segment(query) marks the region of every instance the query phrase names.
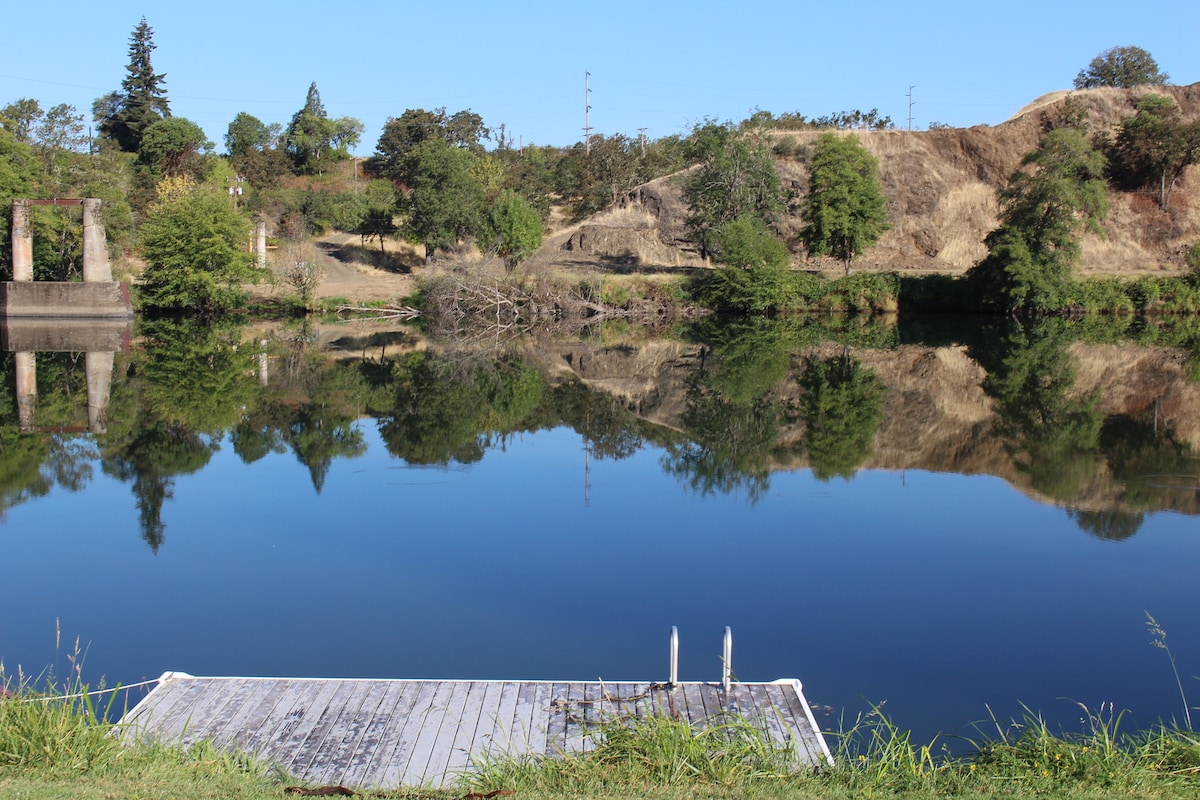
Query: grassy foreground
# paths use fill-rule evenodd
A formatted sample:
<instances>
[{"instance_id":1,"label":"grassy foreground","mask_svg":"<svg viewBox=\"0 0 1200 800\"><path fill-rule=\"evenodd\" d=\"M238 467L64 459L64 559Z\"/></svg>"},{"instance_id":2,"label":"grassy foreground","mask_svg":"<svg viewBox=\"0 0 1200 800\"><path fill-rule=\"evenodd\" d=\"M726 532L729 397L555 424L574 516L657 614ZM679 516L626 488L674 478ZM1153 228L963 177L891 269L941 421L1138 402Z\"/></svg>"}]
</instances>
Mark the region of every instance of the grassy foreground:
<instances>
[{"instance_id":1,"label":"grassy foreground","mask_svg":"<svg viewBox=\"0 0 1200 800\"><path fill-rule=\"evenodd\" d=\"M664 800L703 798L854 798L887 796L901 798L1109 798L1113 797L1192 798L1200 797L1200 734L1167 725L1148 732L1122 733L1119 713L1088 711L1089 728L1084 734L1056 735L1034 718L1007 730L998 725L992 738L970 746L970 755L951 758L939 744L915 745L877 709L831 739L837 763L831 767L793 769L785 751L765 740L752 726L739 719L698 729L676 719L614 720L593 732L595 747L588 754L566 758L483 759L455 791L364 792L367 797L456 798L475 793L473 800L498 790L530 800L576 798L645 798ZM12 800L97 800L169 798L196 800L280 798L293 783L267 765L245 755L222 753L203 743L186 750L167 746L122 747L88 697L48 700L23 693L0 701L0 797Z\"/></svg>"}]
</instances>

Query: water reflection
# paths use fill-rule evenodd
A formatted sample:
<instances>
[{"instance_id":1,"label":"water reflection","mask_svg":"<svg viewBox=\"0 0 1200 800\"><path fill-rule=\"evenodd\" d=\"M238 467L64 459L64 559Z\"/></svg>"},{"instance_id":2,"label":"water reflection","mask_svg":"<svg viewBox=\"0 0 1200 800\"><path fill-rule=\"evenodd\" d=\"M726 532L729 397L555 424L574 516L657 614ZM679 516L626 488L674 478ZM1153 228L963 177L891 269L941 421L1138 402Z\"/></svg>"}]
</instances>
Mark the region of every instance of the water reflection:
<instances>
[{"instance_id":1,"label":"water reflection","mask_svg":"<svg viewBox=\"0 0 1200 800\"><path fill-rule=\"evenodd\" d=\"M111 382L115 353L129 350L131 326L130 321L80 320L45 321L7 318L0 322L3 373L7 378L0 387L0 520L5 510L30 499L45 496L56 486L70 492L80 491L91 480L98 451L93 442L75 435L84 432L103 435L108 427Z\"/></svg>"},{"instance_id":2,"label":"water reflection","mask_svg":"<svg viewBox=\"0 0 1200 800\"><path fill-rule=\"evenodd\" d=\"M1189 351L1141 348L1090 321L993 321L939 329L937 346L913 342L914 333L893 321L764 319L732 323L706 319L673 338L528 342L488 348L425 341L409 330L339 331L332 338L306 326L266 331L188 320L141 321L134 350L119 353L130 333L105 331L89 342L70 333L6 333L0 418L0 499L4 509L59 488L76 492L93 479L93 465L131 488L143 539L156 552L167 538L163 514L179 476L204 471L225 440L245 465L288 451L307 468L315 494L321 494L334 461L361 457L367 449L358 419L374 418L389 454L411 465L473 464L517 434L566 426L581 435L588 458L621 460L651 445L661 450L660 467L700 495L737 493L753 504L765 495L779 470L808 469L821 481L852 477L862 468L990 472L1041 500L1062 506L1082 531L1116 541L1136 534L1148 513L1164 509L1200 514L1196 451L1200 391L1192 381ZM1094 375L1118 375L1128 384L1141 380L1129 364L1154 376L1140 395L1124 384L1118 394ZM953 404L974 391L980 399L968 414ZM923 438L960 442L957 448L912 443ZM1143 326L1134 333L1142 339L1178 335L1153 333ZM1086 354L1090 384L1081 377L1080 352Z\"/></svg>"}]
</instances>

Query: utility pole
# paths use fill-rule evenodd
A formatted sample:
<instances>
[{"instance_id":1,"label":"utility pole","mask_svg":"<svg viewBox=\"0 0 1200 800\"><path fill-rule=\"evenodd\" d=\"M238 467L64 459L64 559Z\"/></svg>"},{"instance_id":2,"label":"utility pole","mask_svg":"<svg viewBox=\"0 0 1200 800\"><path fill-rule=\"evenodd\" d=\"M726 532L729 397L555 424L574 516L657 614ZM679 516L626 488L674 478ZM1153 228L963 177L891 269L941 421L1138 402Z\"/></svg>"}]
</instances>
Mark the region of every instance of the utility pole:
<instances>
[{"instance_id":1,"label":"utility pole","mask_svg":"<svg viewBox=\"0 0 1200 800\"><path fill-rule=\"evenodd\" d=\"M639 132L639 139L640 143L641 155L644 159L645 153L645 131L648 129L645 127L641 127L637 129Z\"/></svg>"},{"instance_id":2,"label":"utility pole","mask_svg":"<svg viewBox=\"0 0 1200 800\"><path fill-rule=\"evenodd\" d=\"M585 136L585 154L590 156L590 134L591 130L590 121L590 91L589 84L590 72L585 71L585 125L583 129Z\"/></svg>"},{"instance_id":3,"label":"utility pole","mask_svg":"<svg viewBox=\"0 0 1200 800\"><path fill-rule=\"evenodd\" d=\"M912 129L913 116L912 111L913 104L912 91L915 87L915 85L910 85L908 89L908 130L911 131Z\"/></svg>"}]
</instances>

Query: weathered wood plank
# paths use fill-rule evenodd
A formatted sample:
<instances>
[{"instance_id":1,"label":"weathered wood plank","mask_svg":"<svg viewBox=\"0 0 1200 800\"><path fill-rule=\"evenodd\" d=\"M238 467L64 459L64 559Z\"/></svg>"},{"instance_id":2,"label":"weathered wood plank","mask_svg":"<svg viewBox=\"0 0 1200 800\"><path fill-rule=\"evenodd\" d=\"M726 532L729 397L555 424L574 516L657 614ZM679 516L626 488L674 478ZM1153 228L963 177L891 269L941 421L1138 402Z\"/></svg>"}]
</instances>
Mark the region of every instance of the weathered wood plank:
<instances>
[{"instance_id":1,"label":"weathered wood plank","mask_svg":"<svg viewBox=\"0 0 1200 800\"><path fill-rule=\"evenodd\" d=\"M248 742L264 725L285 693L288 686L286 681L265 680L256 682L257 693L243 708L239 713L230 718L224 729L213 733L213 742L219 746L232 745L245 749Z\"/></svg>"},{"instance_id":2,"label":"weathered wood plank","mask_svg":"<svg viewBox=\"0 0 1200 800\"><path fill-rule=\"evenodd\" d=\"M564 752L579 752L583 746L585 732L590 718L594 718L595 712L592 706L599 701L599 684L571 683L568 688L568 708L566 714L566 727L564 733L563 748Z\"/></svg>"},{"instance_id":3,"label":"weathered wood plank","mask_svg":"<svg viewBox=\"0 0 1200 800\"><path fill-rule=\"evenodd\" d=\"M438 684L431 682L422 682L403 726L396 738L391 752L381 765L383 769L383 779L379 784L383 786L396 786L405 785L404 779L413 751L415 743L432 710Z\"/></svg>"},{"instance_id":4,"label":"weathered wood plank","mask_svg":"<svg viewBox=\"0 0 1200 800\"><path fill-rule=\"evenodd\" d=\"M699 699L704 710L704 716L693 721L699 722L707 720L716 721L726 711L722 687L718 684L703 683L688 687L694 689L695 696Z\"/></svg>"},{"instance_id":5,"label":"weathered wood plank","mask_svg":"<svg viewBox=\"0 0 1200 800\"><path fill-rule=\"evenodd\" d=\"M273 757L276 746L276 734L281 742L288 734L281 729L294 727L304 716L305 687L309 684L304 681L289 679L280 681L283 688L281 694L258 730L245 738L239 735L237 739L243 746L258 755L278 763Z\"/></svg>"},{"instance_id":6,"label":"weathered wood plank","mask_svg":"<svg viewBox=\"0 0 1200 800\"><path fill-rule=\"evenodd\" d=\"M806 749L800 743L792 725L788 723L787 718L790 714L783 686L777 684L751 685L751 692L755 705L752 713L760 716L762 720L750 719L757 724L761 724L775 741L788 744L796 753L798 757L806 754Z\"/></svg>"},{"instance_id":7,"label":"weathered wood plank","mask_svg":"<svg viewBox=\"0 0 1200 800\"><path fill-rule=\"evenodd\" d=\"M228 686L220 686L220 693L224 698L223 702L206 710L196 709L195 714L196 724L190 732L196 742L203 739L214 740L226 728L232 719L242 711L247 704L251 704L255 693L261 689L263 682L248 679L234 681ZM208 692L215 694L216 685L213 685Z\"/></svg>"},{"instance_id":8,"label":"weathered wood plank","mask_svg":"<svg viewBox=\"0 0 1200 800\"><path fill-rule=\"evenodd\" d=\"M473 744L482 734L481 728L491 726L488 718L496 713L501 694L501 686L495 682L489 681L472 682L459 723L451 744L449 756L442 768L442 773L449 781L472 766Z\"/></svg>"},{"instance_id":9,"label":"weathered wood plank","mask_svg":"<svg viewBox=\"0 0 1200 800\"><path fill-rule=\"evenodd\" d=\"M478 682L468 682L458 687L447 705L445 715L437 737L434 741L426 771L425 780L442 783L455 759L455 744L461 732L470 709L478 699L472 694L477 694Z\"/></svg>"},{"instance_id":10,"label":"weathered wood plank","mask_svg":"<svg viewBox=\"0 0 1200 800\"><path fill-rule=\"evenodd\" d=\"M371 698L376 689L375 681L355 681L344 687L341 702L336 704L337 712L326 730L314 729L294 760L296 774L314 783L338 784L348 765L348 761L357 745L366 722L361 713L364 704L371 702L371 712L378 704L378 696Z\"/></svg>"},{"instance_id":11,"label":"weathered wood plank","mask_svg":"<svg viewBox=\"0 0 1200 800\"><path fill-rule=\"evenodd\" d=\"M419 728L411 748L411 754L401 779L402 785L424 785L427 781L428 769L441 727L445 720L449 704L453 697L456 683L444 682L436 685L433 697Z\"/></svg>"},{"instance_id":12,"label":"weathered wood plank","mask_svg":"<svg viewBox=\"0 0 1200 800\"><path fill-rule=\"evenodd\" d=\"M706 719L708 715L701 692L702 684L684 684L676 687L667 700L667 708L672 715L681 717L690 721L696 722Z\"/></svg>"},{"instance_id":13,"label":"weathered wood plank","mask_svg":"<svg viewBox=\"0 0 1200 800\"><path fill-rule=\"evenodd\" d=\"M549 701L548 693L552 688L552 684L538 683L523 683L519 691L517 711L510 740L518 747L523 746L523 752L542 756L545 752L547 713L545 709Z\"/></svg>"},{"instance_id":14,"label":"weathered wood plank","mask_svg":"<svg viewBox=\"0 0 1200 800\"><path fill-rule=\"evenodd\" d=\"M157 728L170 713L185 688L176 686L174 681L166 681L161 683L122 717L122 740L128 742L147 740L161 735ZM194 684L188 683L192 688L196 688Z\"/></svg>"},{"instance_id":15,"label":"weathered wood plank","mask_svg":"<svg viewBox=\"0 0 1200 800\"><path fill-rule=\"evenodd\" d=\"M777 742L789 742L803 762L819 763L829 756L797 683L734 684L727 695L719 685L690 683L669 688L646 683L475 681L407 681L291 679L214 679L182 677L164 682L125 716L122 735L125 740L173 737L177 741L211 737L218 744L235 745L281 765L297 778L358 787L445 786L483 753L551 756L593 748L589 730L610 719L673 713L693 724L718 724L729 717L730 707Z\"/></svg>"},{"instance_id":16,"label":"weathered wood plank","mask_svg":"<svg viewBox=\"0 0 1200 800\"><path fill-rule=\"evenodd\" d=\"M202 696L207 686L206 682L194 680L173 680L163 686L165 697L161 702L147 702L145 710L139 705L136 723L145 730L154 732L150 738L154 741L166 743L178 743L195 702Z\"/></svg>"},{"instance_id":17,"label":"weathered wood plank","mask_svg":"<svg viewBox=\"0 0 1200 800\"><path fill-rule=\"evenodd\" d=\"M205 738L204 731L208 726L208 722L212 717L221 715L231 698L245 682L240 679L229 679L218 681L208 681L201 687L202 691L198 698L193 701L185 714L178 735L177 743L188 746Z\"/></svg>"},{"instance_id":18,"label":"weathered wood plank","mask_svg":"<svg viewBox=\"0 0 1200 800\"><path fill-rule=\"evenodd\" d=\"M569 683L563 682L553 682L549 694L549 702L544 707L549 715L546 724L546 740L542 751L545 755L556 756L560 755L563 749L569 706Z\"/></svg>"},{"instance_id":19,"label":"weathered wood plank","mask_svg":"<svg viewBox=\"0 0 1200 800\"><path fill-rule=\"evenodd\" d=\"M788 681L787 686L788 690L785 694L791 714L790 719L794 720L801 740L807 749L809 762L815 764L830 760L831 756L826 743L809 706L798 681Z\"/></svg>"},{"instance_id":20,"label":"weathered wood plank","mask_svg":"<svg viewBox=\"0 0 1200 800\"><path fill-rule=\"evenodd\" d=\"M478 716L474 719L472 735L464 741L456 742L456 748L461 746L463 754L463 766L470 766L474 760L480 757L489 749L492 740L500 730L507 732L510 721L502 729L498 721L504 712L506 691L511 684L507 682L489 681L484 683L484 691L479 706ZM515 706L510 694L510 700L507 704L511 720L511 711Z\"/></svg>"},{"instance_id":21,"label":"weathered wood plank","mask_svg":"<svg viewBox=\"0 0 1200 800\"><path fill-rule=\"evenodd\" d=\"M365 779L377 754L385 747L390 732L397 726L401 727L417 691L417 687L409 682L394 680L388 681L372 717L366 727L353 755L349 759L347 769L339 782L342 785L366 785ZM411 700L407 696L411 689Z\"/></svg>"},{"instance_id":22,"label":"weathered wood plank","mask_svg":"<svg viewBox=\"0 0 1200 800\"><path fill-rule=\"evenodd\" d=\"M514 743L511 738L513 727L517 723L518 697L521 686L519 682L513 681L497 682L500 687L500 695L495 709L486 722L481 720L478 734L471 746L472 752L476 757L486 758L514 752ZM522 748L515 752L524 752Z\"/></svg>"},{"instance_id":23,"label":"weathered wood plank","mask_svg":"<svg viewBox=\"0 0 1200 800\"><path fill-rule=\"evenodd\" d=\"M266 738L261 752L290 771L294 769L293 758L309 735L327 715L330 702L341 688L344 681L326 681L296 680L294 686L295 702L276 728Z\"/></svg>"}]
</instances>

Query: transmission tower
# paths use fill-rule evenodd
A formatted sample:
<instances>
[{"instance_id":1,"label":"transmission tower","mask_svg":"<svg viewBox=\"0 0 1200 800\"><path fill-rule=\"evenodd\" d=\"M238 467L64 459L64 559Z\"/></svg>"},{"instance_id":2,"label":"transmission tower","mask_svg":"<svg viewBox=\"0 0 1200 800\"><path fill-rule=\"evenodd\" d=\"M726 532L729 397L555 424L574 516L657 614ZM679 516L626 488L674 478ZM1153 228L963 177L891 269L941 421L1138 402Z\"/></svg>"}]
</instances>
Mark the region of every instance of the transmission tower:
<instances>
[{"instance_id":1,"label":"transmission tower","mask_svg":"<svg viewBox=\"0 0 1200 800\"><path fill-rule=\"evenodd\" d=\"M585 125L583 129L585 136L585 154L590 156L590 133L592 129L590 125L590 90L589 86L590 72L585 71Z\"/></svg>"}]
</instances>

